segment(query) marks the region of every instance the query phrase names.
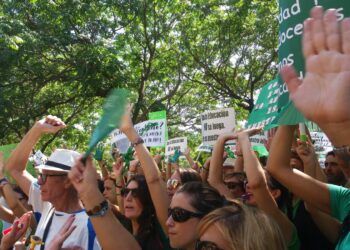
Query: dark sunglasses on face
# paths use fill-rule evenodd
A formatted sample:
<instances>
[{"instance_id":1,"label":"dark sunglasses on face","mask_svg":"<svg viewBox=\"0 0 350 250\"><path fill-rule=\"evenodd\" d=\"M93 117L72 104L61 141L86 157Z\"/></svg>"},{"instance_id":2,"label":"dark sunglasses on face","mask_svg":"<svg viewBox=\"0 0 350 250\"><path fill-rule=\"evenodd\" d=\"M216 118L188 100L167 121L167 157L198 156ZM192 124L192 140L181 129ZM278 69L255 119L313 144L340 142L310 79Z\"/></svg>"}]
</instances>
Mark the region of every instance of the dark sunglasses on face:
<instances>
[{"instance_id":1,"label":"dark sunglasses on face","mask_svg":"<svg viewBox=\"0 0 350 250\"><path fill-rule=\"evenodd\" d=\"M244 183L242 182L243 183L239 182L226 182L224 183L228 189L234 189L238 187L243 188L244 188Z\"/></svg>"},{"instance_id":2,"label":"dark sunglasses on face","mask_svg":"<svg viewBox=\"0 0 350 250\"><path fill-rule=\"evenodd\" d=\"M52 176L50 177L59 176L67 176L67 174L49 174L39 173L38 178L39 176L40 181L42 184L46 183L47 177Z\"/></svg>"},{"instance_id":3,"label":"dark sunglasses on face","mask_svg":"<svg viewBox=\"0 0 350 250\"><path fill-rule=\"evenodd\" d=\"M129 188L123 188L121 191L121 196L123 197L127 197L127 196L131 191L131 195L133 198L137 198L139 194L139 192L138 188L131 189Z\"/></svg>"},{"instance_id":4,"label":"dark sunglasses on face","mask_svg":"<svg viewBox=\"0 0 350 250\"><path fill-rule=\"evenodd\" d=\"M176 222L184 222L191 218L201 218L205 215L204 214L192 212L184 209L182 208L174 207L176 208L169 208L168 211L168 217L172 216L172 219Z\"/></svg>"},{"instance_id":5,"label":"dark sunglasses on face","mask_svg":"<svg viewBox=\"0 0 350 250\"><path fill-rule=\"evenodd\" d=\"M180 185L180 181L176 179L168 179L167 184L167 188L175 189Z\"/></svg>"},{"instance_id":6,"label":"dark sunglasses on face","mask_svg":"<svg viewBox=\"0 0 350 250\"><path fill-rule=\"evenodd\" d=\"M215 243L208 241L203 241L197 240L196 242L196 246L195 250L223 250L223 249L218 247Z\"/></svg>"}]
</instances>

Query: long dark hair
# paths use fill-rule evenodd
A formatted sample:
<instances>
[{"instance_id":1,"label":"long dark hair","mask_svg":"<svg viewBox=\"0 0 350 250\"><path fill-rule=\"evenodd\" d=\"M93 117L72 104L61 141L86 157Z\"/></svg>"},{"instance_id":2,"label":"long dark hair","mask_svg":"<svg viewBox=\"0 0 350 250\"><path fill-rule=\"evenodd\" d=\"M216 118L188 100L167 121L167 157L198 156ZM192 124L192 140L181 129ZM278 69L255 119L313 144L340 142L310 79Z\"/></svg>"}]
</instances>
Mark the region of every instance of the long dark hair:
<instances>
[{"instance_id":1,"label":"long dark hair","mask_svg":"<svg viewBox=\"0 0 350 250\"><path fill-rule=\"evenodd\" d=\"M130 178L126 185L127 186L132 181L137 182L138 186L138 198L143 207L141 214L137 219L139 226L138 233L134 236L143 249L153 249L156 245L161 249L159 237L156 227L156 220L157 220L154 206L151 197L145 177L142 175L135 175Z\"/></svg>"},{"instance_id":2,"label":"long dark hair","mask_svg":"<svg viewBox=\"0 0 350 250\"><path fill-rule=\"evenodd\" d=\"M276 189L280 190L281 194L277 199L276 202L280 210L284 212L289 217L287 218L292 219L293 208L292 207L292 198L291 194L287 188L282 185L282 184L272 177L266 169L264 169L265 171L267 181L267 185L268 185L270 189Z\"/></svg>"},{"instance_id":3,"label":"long dark hair","mask_svg":"<svg viewBox=\"0 0 350 250\"><path fill-rule=\"evenodd\" d=\"M201 182L202 181L201 177L198 172L192 169L181 169L181 167L178 171L180 176L181 184L185 184L185 183L193 181L197 181Z\"/></svg>"},{"instance_id":4,"label":"long dark hair","mask_svg":"<svg viewBox=\"0 0 350 250\"><path fill-rule=\"evenodd\" d=\"M221 195L216 189L205 183L197 181L188 182L183 185L179 189L176 193L183 193L187 194L190 198L190 205L197 210L198 213L205 215L214 210L223 206L227 204L225 197Z\"/></svg>"}]
</instances>

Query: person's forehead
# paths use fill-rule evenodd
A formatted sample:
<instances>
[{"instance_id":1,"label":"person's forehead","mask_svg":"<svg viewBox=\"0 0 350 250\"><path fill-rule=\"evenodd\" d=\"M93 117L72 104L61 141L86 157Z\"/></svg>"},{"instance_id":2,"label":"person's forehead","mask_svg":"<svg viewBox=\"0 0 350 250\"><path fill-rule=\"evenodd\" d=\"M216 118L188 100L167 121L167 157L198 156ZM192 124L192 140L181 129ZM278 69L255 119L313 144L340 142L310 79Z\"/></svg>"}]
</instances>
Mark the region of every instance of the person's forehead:
<instances>
[{"instance_id":1,"label":"person's forehead","mask_svg":"<svg viewBox=\"0 0 350 250\"><path fill-rule=\"evenodd\" d=\"M137 182L133 180L134 181L130 181L127 186L127 188L138 188L138 183Z\"/></svg>"},{"instance_id":2,"label":"person's forehead","mask_svg":"<svg viewBox=\"0 0 350 250\"><path fill-rule=\"evenodd\" d=\"M43 168L42 173L43 174L50 174L59 175L63 175L68 174L66 172L58 171L48 170L44 170Z\"/></svg>"},{"instance_id":3,"label":"person's forehead","mask_svg":"<svg viewBox=\"0 0 350 250\"><path fill-rule=\"evenodd\" d=\"M338 160L335 156L331 155L329 155L327 156L325 161L328 162L336 162L337 164Z\"/></svg>"},{"instance_id":4,"label":"person's forehead","mask_svg":"<svg viewBox=\"0 0 350 250\"><path fill-rule=\"evenodd\" d=\"M171 206L169 207L173 208L177 207L182 208L186 210L192 211L196 211L195 210L190 204L190 197L186 194L182 192L178 193L175 193L173 197L171 202Z\"/></svg>"}]
</instances>

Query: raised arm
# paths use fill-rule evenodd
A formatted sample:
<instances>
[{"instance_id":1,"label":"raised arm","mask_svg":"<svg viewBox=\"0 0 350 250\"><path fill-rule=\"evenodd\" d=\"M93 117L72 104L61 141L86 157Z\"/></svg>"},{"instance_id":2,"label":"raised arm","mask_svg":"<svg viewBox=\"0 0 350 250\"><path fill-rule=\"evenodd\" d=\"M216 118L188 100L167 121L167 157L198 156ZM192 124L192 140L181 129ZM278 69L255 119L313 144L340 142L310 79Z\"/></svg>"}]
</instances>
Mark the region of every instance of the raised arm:
<instances>
[{"instance_id":1,"label":"raised arm","mask_svg":"<svg viewBox=\"0 0 350 250\"><path fill-rule=\"evenodd\" d=\"M261 130L257 129L253 129L240 132L237 136L243 154L244 162L244 167L246 172L248 183L249 190L253 193L253 196L259 208L269 215L274 218L280 227L285 238L287 244L292 241L293 235L293 224L289 220L283 213L279 208L268 188L267 182L264 171L255 153L252 148L249 140L249 136L257 133Z\"/></svg>"},{"instance_id":2,"label":"raised arm","mask_svg":"<svg viewBox=\"0 0 350 250\"><path fill-rule=\"evenodd\" d=\"M156 163L150 154L148 150L145 145L141 142L141 138L133 126L129 111L124 116L120 126L120 130L128 137L129 141L135 145L134 147L137 154L139 160L144 171L144 173L153 203L156 211L157 217L162 227L164 232L167 232L166 221L168 217L168 209L170 205L170 201L167 192L166 184L162 179L160 171Z\"/></svg>"},{"instance_id":3,"label":"raised arm","mask_svg":"<svg viewBox=\"0 0 350 250\"><path fill-rule=\"evenodd\" d=\"M330 213L330 195L326 184L318 181L299 171L290 167L290 151L293 139L294 127L290 126L280 126L277 131L272 142L267 167L268 170L272 175L276 179L293 193L305 201L311 203L318 208L327 213Z\"/></svg>"},{"instance_id":4,"label":"raised arm","mask_svg":"<svg viewBox=\"0 0 350 250\"><path fill-rule=\"evenodd\" d=\"M338 26L336 10L329 10L324 14L321 7L314 7L311 12L311 19L307 19L304 23L303 45L303 49L305 60L306 70L304 79L300 80L295 70L289 65L282 68L281 74L288 87L290 98L299 111L303 113L305 117L314 122L327 134L333 145L338 146L350 145L350 103L350 18L345 18Z\"/></svg>"},{"instance_id":5,"label":"raised arm","mask_svg":"<svg viewBox=\"0 0 350 250\"><path fill-rule=\"evenodd\" d=\"M221 195L223 195L227 198L233 198L232 194L229 189L228 189L224 183L223 178L223 173L222 169L223 163L223 159L224 149L226 141L227 141L234 138L234 134L232 131L232 133L220 135L217 140L214 146L211 159L210 162L209 174L208 179L209 184L214 187L219 191Z\"/></svg>"},{"instance_id":6,"label":"raised arm","mask_svg":"<svg viewBox=\"0 0 350 250\"><path fill-rule=\"evenodd\" d=\"M141 249L136 240L124 227L117 219L107 204L107 210L103 215L97 216L91 216L90 218L102 249ZM69 178L77 191L87 211L91 211L100 205L105 200L98 188L96 180L96 170L93 164L91 157L87 157L85 167L79 158L69 174ZM112 233L114 237L110 237Z\"/></svg>"},{"instance_id":7,"label":"raised arm","mask_svg":"<svg viewBox=\"0 0 350 250\"><path fill-rule=\"evenodd\" d=\"M323 234L330 242L335 243L339 240L339 234L341 227L341 223L337 220L329 215L319 210L310 204L305 202L305 206L317 226ZM312 144L309 142L298 142L298 146L296 150L302 161L304 166L304 173L322 182L326 183L327 181L326 177L323 172L318 162L317 156L314 149Z\"/></svg>"},{"instance_id":8,"label":"raised arm","mask_svg":"<svg viewBox=\"0 0 350 250\"><path fill-rule=\"evenodd\" d=\"M7 163L7 168L10 174L16 181L22 190L28 195L31 183L33 181L34 177L29 174L26 170L26 165L32 149L37 142L43 134L48 133L55 133L64 128L65 124L58 118L54 116L48 116L41 120L36 122L35 124L24 137L12 153Z\"/></svg>"}]
</instances>

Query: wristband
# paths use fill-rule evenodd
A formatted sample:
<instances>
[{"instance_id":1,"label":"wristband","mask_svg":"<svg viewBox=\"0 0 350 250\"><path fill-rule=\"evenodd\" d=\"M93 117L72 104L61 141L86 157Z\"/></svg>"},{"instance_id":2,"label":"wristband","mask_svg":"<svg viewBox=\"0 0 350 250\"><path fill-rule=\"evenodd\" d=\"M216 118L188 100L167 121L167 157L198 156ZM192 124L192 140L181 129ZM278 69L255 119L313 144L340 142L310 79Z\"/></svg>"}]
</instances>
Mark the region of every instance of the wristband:
<instances>
[{"instance_id":1,"label":"wristband","mask_svg":"<svg viewBox=\"0 0 350 250\"><path fill-rule=\"evenodd\" d=\"M140 144L143 144L144 142L144 140L140 137L139 137L136 139L137 140L131 143L131 147L134 147Z\"/></svg>"},{"instance_id":2,"label":"wristband","mask_svg":"<svg viewBox=\"0 0 350 250\"><path fill-rule=\"evenodd\" d=\"M6 177L4 177L0 179L0 185L4 184L8 184L9 183Z\"/></svg>"},{"instance_id":3,"label":"wristband","mask_svg":"<svg viewBox=\"0 0 350 250\"><path fill-rule=\"evenodd\" d=\"M90 210L86 211L87 215L91 217L99 217L103 216L107 213L109 206L108 207L108 202L105 200L98 205L94 207Z\"/></svg>"}]
</instances>

